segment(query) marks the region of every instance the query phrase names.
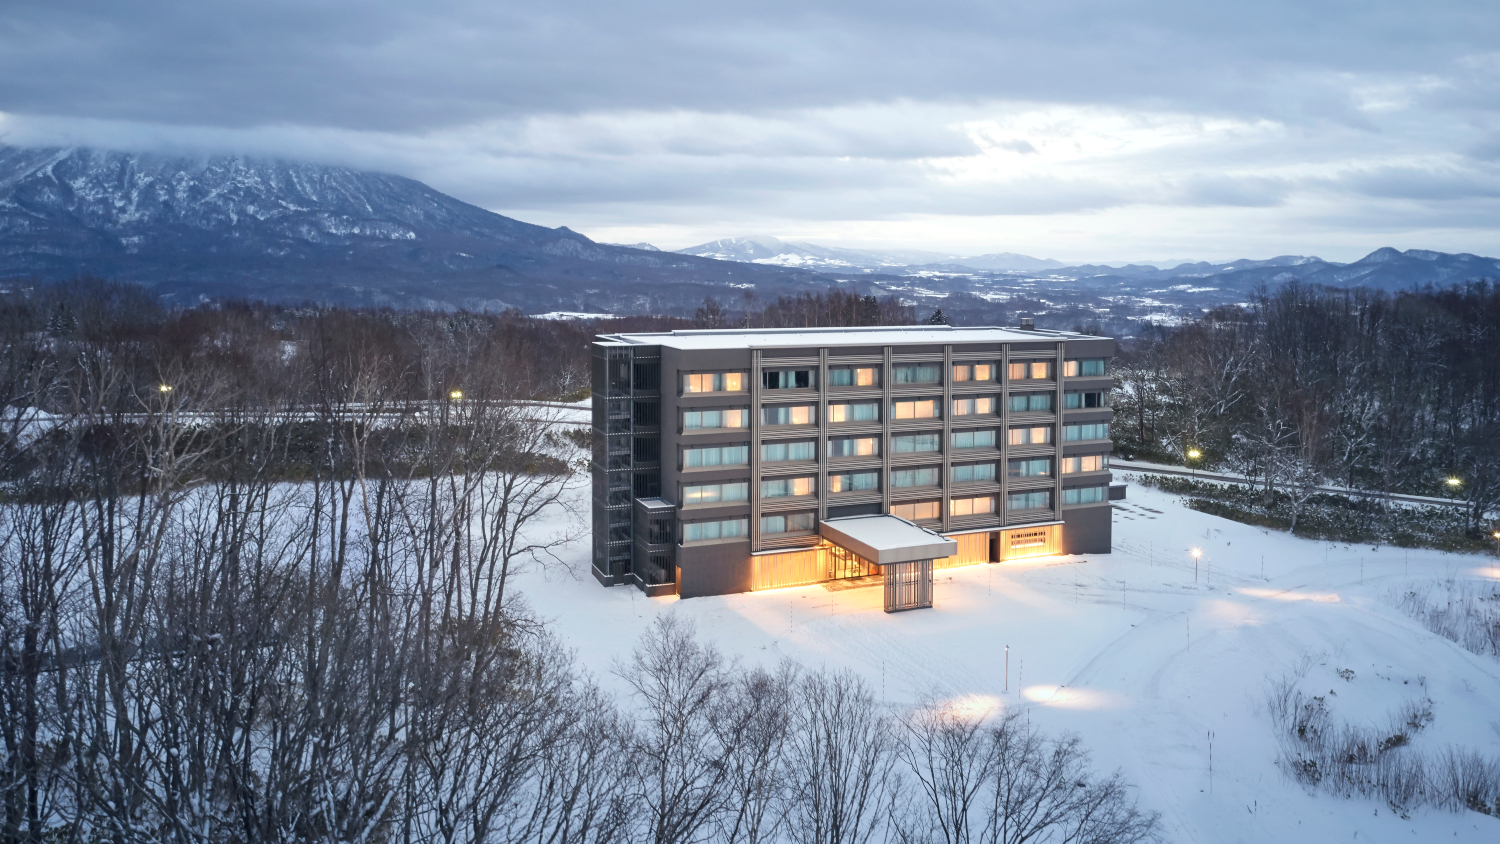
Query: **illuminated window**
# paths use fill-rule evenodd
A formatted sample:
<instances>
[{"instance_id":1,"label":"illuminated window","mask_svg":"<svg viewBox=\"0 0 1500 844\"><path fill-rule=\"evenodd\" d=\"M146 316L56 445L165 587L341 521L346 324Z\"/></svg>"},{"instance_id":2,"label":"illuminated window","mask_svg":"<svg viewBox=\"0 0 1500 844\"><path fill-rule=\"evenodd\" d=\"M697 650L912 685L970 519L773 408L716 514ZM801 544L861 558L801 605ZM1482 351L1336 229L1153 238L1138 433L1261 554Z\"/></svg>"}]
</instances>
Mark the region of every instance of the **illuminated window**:
<instances>
[{"instance_id":1,"label":"illuminated window","mask_svg":"<svg viewBox=\"0 0 1500 844\"><path fill-rule=\"evenodd\" d=\"M692 506L743 501L747 500L748 483L743 482L716 484L694 485L683 486L683 506Z\"/></svg>"},{"instance_id":2,"label":"illuminated window","mask_svg":"<svg viewBox=\"0 0 1500 844\"><path fill-rule=\"evenodd\" d=\"M955 498L950 500L950 516L963 516L991 514L995 512L995 496L978 496L976 497Z\"/></svg>"},{"instance_id":3,"label":"illuminated window","mask_svg":"<svg viewBox=\"0 0 1500 844\"><path fill-rule=\"evenodd\" d=\"M1031 445L1048 444L1052 442L1052 428L1048 426L1034 426L1030 427L1011 427L1008 432L1008 445Z\"/></svg>"},{"instance_id":4,"label":"illuminated window","mask_svg":"<svg viewBox=\"0 0 1500 844\"><path fill-rule=\"evenodd\" d=\"M876 456L880 454L878 437L843 437L829 439L829 457L845 457Z\"/></svg>"},{"instance_id":5,"label":"illuminated window","mask_svg":"<svg viewBox=\"0 0 1500 844\"><path fill-rule=\"evenodd\" d=\"M741 392L745 390L744 372L719 372L717 373L700 373L688 374L684 376L684 393L693 393Z\"/></svg>"},{"instance_id":6,"label":"illuminated window","mask_svg":"<svg viewBox=\"0 0 1500 844\"><path fill-rule=\"evenodd\" d=\"M999 370L998 365L990 363L984 364L954 364L953 369L953 382L982 381L995 381Z\"/></svg>"},{"instance_id":7,"label":"illuminated window","mask_svg":"<svg viewBox=\"0 0 1500 844\"><path fill-rule=\"evenodd\" d=\"M761 497L766 498L774 498L807 496L815 494L815 477L798 477L789 478L764 479L761 483Z\"/></svg>"},{"instance_id":8,"label":"illuminated window","mask_svg":"<svg viewBox=\"0 0 1500 844\"><path fill-rule=\"evenodd\" d=\"M683 431L713 429L730 429L748 427L748 408L734 408L732 409L692 410L683 412Z\"/></svg>"},{"instance_id":9,"label":"illuminated window","mask_svg":"<svg viewBox=\"0 0 1500 844\"><path fill-rule=\"evenodd\" d=\"M865 402L863 403L849 403L829 404L828 409L829 423L858 422L879 422L879 404L875 402Z\"/></svg>"},{"instance_id":10,"label":"illuminated window","mask_svg":"<svg viewBox=\"0 0 1500 844\"><path fill-rule=\"evenodd\" d=\"M877 369L873 367L831 367L828 373L830 386L839 387L869 387L878 386Z\"/></svg>"},{"instance_id":11,"label":"illuminated window","mask_svg":"<svg viewBox=\"0 0 1500 844\"><path fill-rule=\"evenodd\" d=\"M933 520L940 518L940 502L936 501L925 502L905 503L891 505L891 514L911 521Z\"/></svg>"},{"instance_id":12,"label":"illuminated window","mask_svg":"<svg viewBox=\"0 0 1500 844\"><path fill-rule=\"evenodd\" d=\"M1044 548L1048 543L1047 529L1039 530L1017 531L1007 532L1009 548L1013 550L1018 550L1030 548Z\"/></svg>"},{"instance_id":13,"label":"illuminated window","mask_svg":"<svg viewBox=\"0 0 1500 844\"><path fill-rule=\"evenodd\" d=\"M1081 456L1066 457L1062 459L1062 474L1102 471L1108 468L1108 457L1104 455L1087 455Z\"/></svg>"},{"instance_id":14,"label":"illuminated window","mask_svg":"<svg viewBox=\"0 0 1500 844\"><path fill-rule=\"evenodd\" d=\"M921 399L919 400L905 400L893 402L892 418L897 420L908 419L938 418L938 399Z\"/></svg>"},{"instance_id":15,"label":"illuminated window","mask_svg":"<svg viewBox=\"0 0 1500 844\"><path fill-rule=\"evenodd\" d=\"M1008 376L1010 381L1027 380L1050 380L1052 376L1052 361L1019 361L1009 363Z\"/></svg>"},{"instance_id":16,"label":"illuminated window","mask_svg":"<svg viewBox=\"0 0 1500 844\"><path fill-rule=\"evenodd\" d=\"M1098 377L1106 375L1106 358L1093 358L1091 359L1074 359L1066 360L1064 364L1064 376L1069 377Z\"/></svg>"},{"instance_id":17,"label":"illuminated window","mask_svg":"<svg viewBox=\"0 0 1500 844\"><path fill-rule=\"evenodd\" d=\"M954 399L953 404L953 412L954 416L978 415L993 415L996 410L996 399L992 397L970 397Z\"/></svg>"},{"instance_id":18,"label":"illuminated window","mask_svg":"<svg viewBox=\"0 0 1500 844\"><path fill-rule=\"evenodd\" d=\"M796 405L794 406L775 406L762 408L762 424L770 426L783 425L805 425L816 424L816 405Z\"/></svg>"}]
</instances>

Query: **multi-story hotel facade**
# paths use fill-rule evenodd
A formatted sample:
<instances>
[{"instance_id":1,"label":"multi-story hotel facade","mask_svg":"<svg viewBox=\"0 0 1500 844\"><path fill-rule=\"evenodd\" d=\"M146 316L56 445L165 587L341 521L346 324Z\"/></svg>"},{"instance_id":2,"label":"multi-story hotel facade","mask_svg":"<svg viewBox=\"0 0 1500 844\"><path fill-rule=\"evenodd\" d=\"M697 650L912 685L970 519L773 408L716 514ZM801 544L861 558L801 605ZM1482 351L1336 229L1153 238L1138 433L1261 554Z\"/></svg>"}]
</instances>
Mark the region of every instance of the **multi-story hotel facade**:
<instances>
[{"instance_id":1,"label":"multi-story hotel facade","mask_svg":"<svg viewBox=\"0 0 1500 844\"><path fill-rule=\"evenodd\" d=\"M1029 556L1109 552L1111 541L1108 461L1112 338L1023 328L912 327L712 330L600 335L593 345L593 573L602 584L632 583L649 593L692 597L766 589L884 573L888 610L930 605L931 569Z\"/></svg>"}]
</instances>

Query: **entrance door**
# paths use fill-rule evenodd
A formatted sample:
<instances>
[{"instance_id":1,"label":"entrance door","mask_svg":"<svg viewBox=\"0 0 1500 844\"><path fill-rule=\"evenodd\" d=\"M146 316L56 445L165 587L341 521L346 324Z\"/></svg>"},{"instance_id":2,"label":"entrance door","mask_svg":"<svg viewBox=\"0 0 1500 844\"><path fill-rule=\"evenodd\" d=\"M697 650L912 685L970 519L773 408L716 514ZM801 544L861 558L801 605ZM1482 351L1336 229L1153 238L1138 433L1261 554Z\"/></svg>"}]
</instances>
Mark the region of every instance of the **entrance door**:
<instances>
[{"instance_id":1,"label":"entrance door","mask_svg":"<svg viewBox=\"0 0 1500 844\"><path fill-rule=\"evenodd\" d=\"M863 558L846 549L836 545L828 547L828 576L829 580L860 577L879 573L879 568Z\"/></svg>"}]
</instances>

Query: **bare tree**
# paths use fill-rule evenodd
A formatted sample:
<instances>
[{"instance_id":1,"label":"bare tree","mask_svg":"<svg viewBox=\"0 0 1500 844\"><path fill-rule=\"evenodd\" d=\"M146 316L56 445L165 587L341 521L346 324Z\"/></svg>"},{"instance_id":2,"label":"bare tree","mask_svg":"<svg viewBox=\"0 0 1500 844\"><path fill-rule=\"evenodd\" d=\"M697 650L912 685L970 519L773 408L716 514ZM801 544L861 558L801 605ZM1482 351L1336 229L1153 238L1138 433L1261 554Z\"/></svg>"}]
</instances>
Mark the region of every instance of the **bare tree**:
<instances>
[{"instance_id":1,"label":"bare tree","mask_svg":"<svg viewBox=\"0 0 1500 844\"><path fill-rule=\"evenodd\" d=\"M805 677L798 686L797 721L789 747L788 768L795 790L788 818L788 836L799 844L859 844L871 840L880 827L895 760L892 728L889 716L883 715L867 686L854 674L846 671L835 673L816 672Z\"/></svg>"}]
</instances>

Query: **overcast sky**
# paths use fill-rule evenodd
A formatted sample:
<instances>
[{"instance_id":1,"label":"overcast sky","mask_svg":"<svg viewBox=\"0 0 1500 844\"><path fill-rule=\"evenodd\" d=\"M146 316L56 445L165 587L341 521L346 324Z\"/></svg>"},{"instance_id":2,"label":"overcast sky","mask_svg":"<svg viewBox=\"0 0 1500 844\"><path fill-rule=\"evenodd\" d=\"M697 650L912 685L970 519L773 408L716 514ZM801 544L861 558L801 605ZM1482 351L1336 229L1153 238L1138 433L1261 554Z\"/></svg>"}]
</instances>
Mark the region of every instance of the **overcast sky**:
<instances>
[{"instance_id":1,"label":"overcast sky","mask_svg":"<svg viewBox=\"0 0 1500 844\"><path fill-rule=\"evenodd\" d=\"M727 3L600 0L406 0L402 2L303 0L5 0L0 5L0 141L271 155L382 169L419 179L462 199L530 222L571 227L599 240L679 248L724 236L765 234L835 245L920 248L963 254L1010 251L1069 260L1225 259L1307 253L1347 262L1383 245L1500 255L1500 11L1494 0L1347 0L920 2L785 0Z\"/></svg>"}]
</instances>

